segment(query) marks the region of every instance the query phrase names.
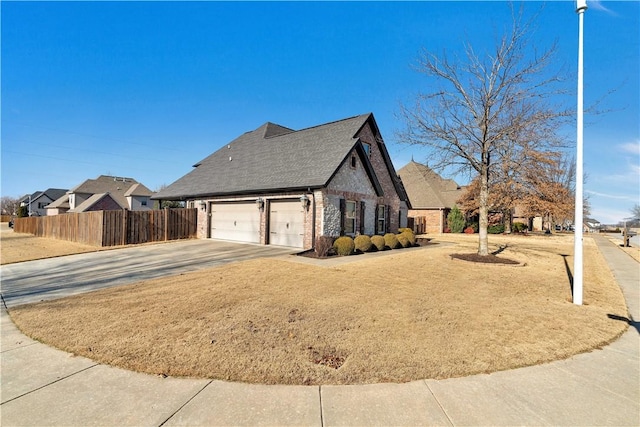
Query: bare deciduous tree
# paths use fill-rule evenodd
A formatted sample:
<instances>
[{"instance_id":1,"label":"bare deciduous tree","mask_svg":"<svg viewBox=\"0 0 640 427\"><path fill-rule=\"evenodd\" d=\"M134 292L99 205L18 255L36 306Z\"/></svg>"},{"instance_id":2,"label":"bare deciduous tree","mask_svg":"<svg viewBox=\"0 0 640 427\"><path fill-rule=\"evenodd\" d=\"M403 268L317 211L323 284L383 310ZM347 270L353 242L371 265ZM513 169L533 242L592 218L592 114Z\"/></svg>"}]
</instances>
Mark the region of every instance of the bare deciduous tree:
<instances>
[{"instance_id":1,"label":"bare deciduous tree","mask_svg":"<svg viewBox=\"0 0 640 427\"><path fill-rule=\"evenodd\" d=\"M6 196L2 196L0 200L0 208L3 215L13 215L17 214L19 205L19 199L14 197Z\"/></svg>"},{"instance_id":2,"label":"bare deciduous tree","mask_svg":"<svg viewBox=\"0 0 640 427\"><path fill-rule=\"evenodd\" d=\"M488 255L488 219L490 176L504 166L512 171L519 153L526 153L530 150L541 152L548 148L557 148L560 142L556 135L558 127L574 112L553 103L554 96L564 93L558 74L549 70L555 51L555 45L539 53L531 44L532 21L525 21L522 8L513 12L513 25L496 44L494 52L481 56L467 43L464 58L451 60L444 53L439 56L424 50L416 67L440 88L436 91L418 96L414 105L400 107L407 128L399 134L399 141L430 147L430 167L441 170L448 167L477 174L479 181L479 238L478 255Z\"/></svg>"}]
</instances>

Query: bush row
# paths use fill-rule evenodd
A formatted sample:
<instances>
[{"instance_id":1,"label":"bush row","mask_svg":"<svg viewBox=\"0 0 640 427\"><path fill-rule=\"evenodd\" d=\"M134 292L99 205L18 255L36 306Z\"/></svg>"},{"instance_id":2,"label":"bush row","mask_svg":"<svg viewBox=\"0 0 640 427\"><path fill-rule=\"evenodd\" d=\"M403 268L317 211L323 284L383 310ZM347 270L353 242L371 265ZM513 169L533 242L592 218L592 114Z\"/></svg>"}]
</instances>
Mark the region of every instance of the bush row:
<instances>
[{"instance_id":1,"label":"bush row","mask_svg":"<svg viewBox=\"0 0 640 427\"><path fill-rule=\"evenodd\" d=\"M360 253L385 250L386 249L396 249L410 247L416 245L416 237L412 230L408 228L400 228L398 234L388 233L383 236L379 235L367 236L369 235L359 235L354 238L347 236L342 236L336 239L330 248L327 243L333 239L331 237L323 236L317 238L315 250L318 256L323 257L328 256L331 248L337 255L346 256L356 253Z\"/></svg>"}]
</instances>

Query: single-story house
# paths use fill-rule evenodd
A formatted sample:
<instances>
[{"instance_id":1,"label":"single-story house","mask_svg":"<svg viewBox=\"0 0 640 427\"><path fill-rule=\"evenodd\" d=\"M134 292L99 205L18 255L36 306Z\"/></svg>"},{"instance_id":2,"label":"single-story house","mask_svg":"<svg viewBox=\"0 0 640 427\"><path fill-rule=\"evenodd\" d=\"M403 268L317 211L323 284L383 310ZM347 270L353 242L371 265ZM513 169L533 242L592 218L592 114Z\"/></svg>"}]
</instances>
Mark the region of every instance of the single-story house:
<instances>
[{"instance_id":1,"label":"single-story house","mask_svg":"<svg viewBox=\"0 0 640 427\"><path fill-rule=\"evenodd\" d=\"M156 194L151 199L186 201L188 207L198 207L198 237L311 249L317 236L332 236L365 234L370 235L396 231L407 222L407 197L394 168L373 115L369 113L296 131L286 127L268 122L254 130L245 133L196 164L193 170Z\"/></svg>"},{"instance_id":2,"label":"single-story house","mask_svg":"<svg viewBox=\"0 0 640 427\"><path fill-rule=\"evenodd\" d=\"M445 179L425 165L412 160L398 171L411 206L408 212L409 221L417 234L430 233L443 233L447 225L447 215L456 204L459 198L463 195L464 189L451 179Z\"/></svg>"},{"instance_id":3,"label":"single-story house","mask_svg":"<svg viewBox=\"0 0 640 427\"><path fill-rule=\"evenodd\" d=\"M134 211L145 210L151 210L150 196L154 193L142 184L131 178L102 175L95 179L89 179L68 191L63 195L46 206L47 215L55 215L63 213L76 213L103 210L117 210L126 209Z\"/></svg>"},{"instance_id":4,"label":"single-story house","mask_svg":"<svg viewBox=\"0 0 640 427\"><path fill-rule=\"evenodd\" d=\"M30 216L42 216L46 215L46 206L65 194L68 190L64 189L50 188L44 191L37 191L30 195L25 196L19 200L19 205L28 207Z\"/></svg>"}]
</instances>

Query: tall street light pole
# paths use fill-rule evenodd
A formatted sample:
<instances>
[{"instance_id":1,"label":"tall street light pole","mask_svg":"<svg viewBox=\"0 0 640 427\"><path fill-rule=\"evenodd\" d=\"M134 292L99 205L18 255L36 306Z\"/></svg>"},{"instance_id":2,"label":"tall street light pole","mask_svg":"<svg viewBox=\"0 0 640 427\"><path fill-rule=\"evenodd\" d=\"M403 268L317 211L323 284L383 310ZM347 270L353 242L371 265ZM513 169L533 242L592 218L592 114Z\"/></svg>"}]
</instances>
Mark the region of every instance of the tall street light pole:
<instances>
[{"instance_id":1,"label":"tall street light pole","mask_svg":"<svg viewBox=\"0 0 640 427\"><path fill-rule=\"evenodd\" d=\"M573 284L573 303L577 305L582 305L583 299L583 27L584 13L587 8L586 0L577 0L576 5L576 12L579 18L578 69L577 104L577 143L576 166L576 181L574 227L574 261Z\"/></svg>"}]
</instances>

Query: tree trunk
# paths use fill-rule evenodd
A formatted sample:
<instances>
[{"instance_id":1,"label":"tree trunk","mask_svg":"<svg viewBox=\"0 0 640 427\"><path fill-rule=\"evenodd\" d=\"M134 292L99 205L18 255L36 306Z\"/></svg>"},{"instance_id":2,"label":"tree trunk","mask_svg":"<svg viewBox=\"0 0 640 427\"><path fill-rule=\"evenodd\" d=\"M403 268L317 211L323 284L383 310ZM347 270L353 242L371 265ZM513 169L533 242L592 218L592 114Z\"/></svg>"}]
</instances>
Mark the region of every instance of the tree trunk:
<instances>
[{"instance_id":1,"label":"tree trunk","mask_svg":"<svg viewBox=\"0 0 640 427\"><path fill-rule=\"evenodd\" d=\"M489 254L488 249L488 234L487 230L488 226L488 201L489 197L488 180L488 166L483 165L481 169L481 176L479 200L479 240L478 255L485 256Z\"/></svg>"},{"instance_id":2,"label":"tree trunk","mask_svg":"<svg viewBox=\"0 0 640 427\"><path fill-rule=\"evenodd\" d=\"M511 209L505 209L503 215L504 227L504 231L507 235L512 233L512 214Z\"/></svg>"}]
</instances>

